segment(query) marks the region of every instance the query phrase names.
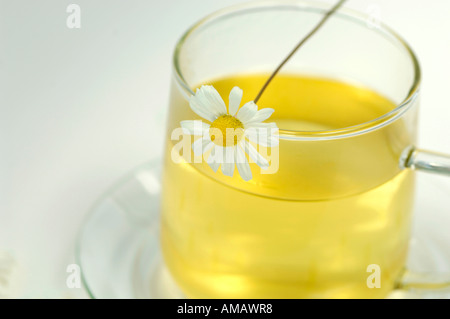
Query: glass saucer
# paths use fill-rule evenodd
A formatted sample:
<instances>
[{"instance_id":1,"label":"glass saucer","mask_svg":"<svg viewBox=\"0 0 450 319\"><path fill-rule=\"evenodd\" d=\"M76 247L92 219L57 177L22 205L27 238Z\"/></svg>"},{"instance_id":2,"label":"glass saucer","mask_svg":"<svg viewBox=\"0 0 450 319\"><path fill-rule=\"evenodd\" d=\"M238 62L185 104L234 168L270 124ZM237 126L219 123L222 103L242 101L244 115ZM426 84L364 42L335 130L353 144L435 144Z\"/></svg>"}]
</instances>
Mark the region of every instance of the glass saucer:
<instances>
[{"instance_id":1,"label":"glass saucer","mask_svg":"<svg viewBox=\"0 0 450 319\"><path fill-rule=\"evenodd\" d=\"M160 178L161 166L159 161L153 161L137 168L130 172L100 198L89 213L79 234L76 251L77 263L81 266L82 279L85 289L92 298L119 298L123 299L136 298L183 298L183 294L178 289L164 265L159 247L159 210Z\"/></svg>"},{"instance_id":2,"label":"glass saucer","mask_svg":"<svg viewBox=\"0 0 450 319\"><path fill-rule=\"evenodd\" d=\"M123 178L100 198L89 213L80 231L77 243L76 254L77 263L80 265L84 287L92 298L118 298L122 299L137 298L153 299L184 298L183 294L179 289L164 265L159 246L159 221L160 179L161 165L160 161L152 161L133 170ZM448 209L450 198L450 178L418 173L416 208L414 214L414 225L407 268L413 271L428 273L450 272L450 235L448 231L450 224L450 215ZM421 293L407 291L393 291L391 298L426 297ZM449 297L449 293L437 296L432 294L427 297Z\"/></svg>"}]
</instances>

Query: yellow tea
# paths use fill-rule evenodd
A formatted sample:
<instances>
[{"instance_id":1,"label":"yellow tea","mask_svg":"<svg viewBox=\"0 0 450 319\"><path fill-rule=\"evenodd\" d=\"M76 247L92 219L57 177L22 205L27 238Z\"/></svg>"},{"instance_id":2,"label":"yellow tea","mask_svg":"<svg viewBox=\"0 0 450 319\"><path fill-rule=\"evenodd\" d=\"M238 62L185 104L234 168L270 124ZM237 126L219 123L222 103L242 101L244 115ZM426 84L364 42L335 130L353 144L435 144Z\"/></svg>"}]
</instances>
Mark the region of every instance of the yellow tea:
<instances>
[{"instance_id":1,"label":"yellow tea","mask_svg":"<svg viewBox=\"0 0 450 319\"><path fill-rule=\"evenodd\" d=\"M276 110L267 122L276 122L280 130L278 169L272 174L264 174L258 166L251 164L253 179L245 183L236 172L232 178L215 172L205 163L193 163L187 159L176 164L171 157L172 148L177 142L168 137L163 176L162 218L161 239L165 263L183 292L190 298L363 298L384 297L392 289L405 262L408 246L414 182L413 172L399 168L400 153L415 140L401 119L378 128L377 118L396 108L390 100L363 86L330 79L298 75L280 74L275 78L258 103L259 108L269 107ZM268 74L248 74L228 77L210 81L227 103L229 90L238 85L244 92L243 103L253 99L267 78ZM184 120L200 119L189 107L188 102L175 87L172 91L168 125L170 132ZM368 283L370 265L377 265L380 270L380 287L371 287Z\"/></svg>"}]
</instances>

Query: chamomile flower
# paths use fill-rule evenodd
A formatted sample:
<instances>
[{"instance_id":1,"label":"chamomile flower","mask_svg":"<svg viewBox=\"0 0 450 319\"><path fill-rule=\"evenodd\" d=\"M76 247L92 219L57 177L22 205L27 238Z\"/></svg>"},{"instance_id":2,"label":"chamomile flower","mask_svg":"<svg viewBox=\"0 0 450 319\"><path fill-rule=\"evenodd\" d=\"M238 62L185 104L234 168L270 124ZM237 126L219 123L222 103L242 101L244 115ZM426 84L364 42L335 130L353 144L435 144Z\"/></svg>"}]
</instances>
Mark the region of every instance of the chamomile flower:
<instances>
[{"instance_id":1,"label":"chamomile flower","mask_svg":"<svg viewBox=\"0 0 450 319\"><path fill-rule=\"evenodd\" d=\"M243 91L238 87L234 87L229 94L229 104L227 108L221 96L213 86L205 85L198 89L194 95L189 98L190 109L210 123L199 120L187 120L180 123L184 133L201 137L194 141L192 147L195 155L207 156L206 161L215 173L220 167L223 175L233 176L236 165L239 174L245 181L252 180L252 174L246 154L262 169L267 169L269 165L268 161L262 156L252 144L253 143L266 147L273 147L278 145L278 129L276 123L261 123L271 116L274 110L270 108L259 109L252 100L240 107Z\"/></svg>"}]
</instances>

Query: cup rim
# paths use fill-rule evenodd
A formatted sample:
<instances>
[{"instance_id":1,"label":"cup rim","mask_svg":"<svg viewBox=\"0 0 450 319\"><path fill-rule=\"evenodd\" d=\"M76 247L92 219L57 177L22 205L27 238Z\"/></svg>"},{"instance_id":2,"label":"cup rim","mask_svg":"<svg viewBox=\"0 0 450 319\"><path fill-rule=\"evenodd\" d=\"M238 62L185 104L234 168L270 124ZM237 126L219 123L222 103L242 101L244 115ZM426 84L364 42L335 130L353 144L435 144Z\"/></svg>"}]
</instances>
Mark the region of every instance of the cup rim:
<instances>
[{"instance_id":1,"label":"cup rim","mask_svg":"<svg viewBox=\"0 0 450 319\"><path fill-rule=\"evenodd\" d=\"M420 65L417 57L410 45L396 32L384 23L380 21L372 31L377 32L386 38L395 41L398 46L403 48L411 60L413 66L414 78L413 82L405 98L390 111L372 120L354 125L336 129L315 131L307 131L287 130L279 127L279 138L291 140L324 140L337 139L364 134L378 129L387 125L393 122L399 118L412 106L420 91L421 75ZM179 55L184 43L188 39L191 34L204 25L225 16L232 14L236 14L245 10L265 8L282 8L291 7L296 9L303 8L316 9L325 12L329 10L331 5L315 1L303 0L299 1L285 0L278 0L276 1L266 0L260 1L252 1L247 3L234 5L218 10L206 16L198 21L188 29L177 42L173 55L173 70L175 79L177 83L187 97L195 94L192 90L182 74L179 62ZM341 18L354 20L352 21L356 23L366 24L369 15L360 12L349 8L342 7L333 15Z\"/></svg>"}]
</instances>

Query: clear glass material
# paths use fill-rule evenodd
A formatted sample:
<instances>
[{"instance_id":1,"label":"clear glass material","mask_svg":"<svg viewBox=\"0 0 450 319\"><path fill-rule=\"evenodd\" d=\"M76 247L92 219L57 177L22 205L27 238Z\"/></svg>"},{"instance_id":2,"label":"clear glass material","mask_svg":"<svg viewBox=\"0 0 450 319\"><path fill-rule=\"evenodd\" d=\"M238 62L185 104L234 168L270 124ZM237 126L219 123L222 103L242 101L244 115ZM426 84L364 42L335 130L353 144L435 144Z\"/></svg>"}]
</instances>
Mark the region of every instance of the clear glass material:
<instances>
[{"instance_id":1,"label":"clear glass material","mask_svg":"<svg viewBox=\"0 0 450 319\"><path fill-rule=\"evenodd\" d=\"M112 298L140 299L185 298L162 260L159 238L160 227L161 173L161 161L149 162L130 171L118 181L99 198L88 213L77 238L76 262L80 267L84 286L90 297L99 299ZM402 281L386 298L411 298L450 297L450 289L444 287L445 277L432 272L443 271L450 268L450 257L448 253L448 233L445 226L448 222L446 207L435 207L435 202L445 202L450 196L450 179L439 180L433 174L419 174L417 178L418 194L414 212L416 219L408 254L407 267L424 273L416 274L408 271L402 277ZM436 227L435 220L443 221L442 227Z\"/></svg>"},{"instance_id":2,"label":"clear glass material","mask_svg":"<svg viewBox=\"0 0 450 319\"><path fill-rule=\"evenodd\" d=\"M411 150L406 159L405 166L415 170L421 170L429 172L447 175L450 175L450 156L445 154L423 150L415 149L411 149Z\"/></svg>"},{"instance_id":3,"label":"clear glass material","mask_svg":"<svg viewBox=\"0 0 450 319\"><path fill-rule=\"evenodd\" d=\"M329 7L317 3L282 1L243 5L218 12L204 19L190 29L178 43L174 57L174 73L167 127L168 131L162 181L161 236L164 259L172 275L188 297L219 298L307 298L384 297L397 286L404 271L410 234L415 174L410 168L426 168L438 172L449 163L442 157L433 157L433 163L415 150L420 73L417 59L407 44L385 25L373 27L364 16L349 10L339 10L327 23L287 64L280 75L297 74L330 79L365 87L393 102L394 107L376 118L331 129L300 129L290 124L290 114L272 105L276 110L272 119L280 127L279 168L275 174L262 174L254 170L252 183L245 183L237 176L227 178L213 172L206 163L175 163L172 158L174 144L171 133L179 127L181 121L200 118L189 108L188 98L196 86L226 77L239 79L242 74L269 74L292 48L321 18ZM369 265L377 265L381 270L381 287L373 290L367 282ZM315 113L311 111L309 120L313 120Z\"/></svg>"}]
</instances>

